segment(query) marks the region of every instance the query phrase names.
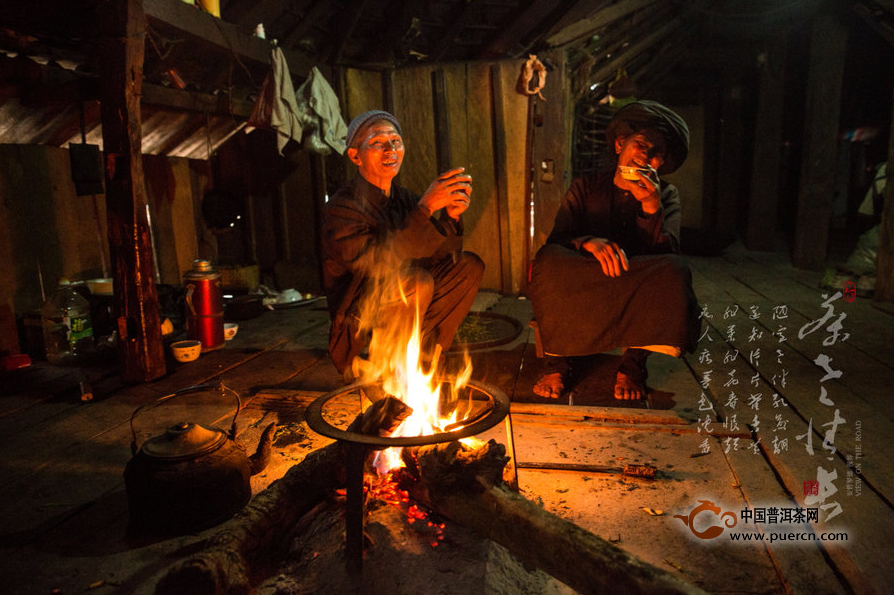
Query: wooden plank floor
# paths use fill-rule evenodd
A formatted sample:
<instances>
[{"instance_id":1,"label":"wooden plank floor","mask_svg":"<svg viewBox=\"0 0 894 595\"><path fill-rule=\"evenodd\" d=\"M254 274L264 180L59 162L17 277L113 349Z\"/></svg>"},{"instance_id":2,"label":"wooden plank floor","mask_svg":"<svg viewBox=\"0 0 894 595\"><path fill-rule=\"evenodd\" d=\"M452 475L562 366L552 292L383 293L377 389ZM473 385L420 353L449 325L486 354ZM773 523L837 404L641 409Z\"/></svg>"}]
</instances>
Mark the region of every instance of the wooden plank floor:
<instances>
[{"instance_id":1,"label":"wooden plank floor","mask_svg":"<svg viewBox=\"0 0 894 595\"><path fill-rule=\"evenodd\" d=\"M477 303L488 312L517 319L522 332L508 343L471 351L475 378L499 387L513 399L513 434L517 461L542 465L571 464L572 471L520 468L520 487L527 496L644 559L712 592L797 593L885 593L894 579L883 544L894 541L894 458L888 437L894 434L894 409L889 404L894 377L894 318L862 297L850 303L819 287L820 274L792 269L785 254L747 252L734 246L718 258L690 258L694 284L704 315L703 337L696 352L679 359L656 355L649 359L651 395L647 403L620 403L610 397L617 352L581 359L570 396L554 402L534 396L531 389L544 364L535 355L528 300L482 292ZM160 541L126 537L127 510L122 471L130 456L130 418L136 408L190 385L221 381L241 394L246 402L239 416L240 439L251 447L268 421L279 422L273 460L266 471L251 479L254 492L262 490L311 450L328 442L303 424L303 410L315 397L343 386L325 351L329 323L323 302L270 312L242 323L235 340L189 364L170 363L168 375L154 382L125 386L110 368L56 368L42 364L0 376L0 572L10 593L84 592L152 593L155 580L169 565L199 545L214 530ZM737 530L761 531L765 539L746 544L697 539L675 515L685 516L704 499L726 509L819 508L819 519L797 533L837 534L848 541L768 542L789 525L741 522ZM139 414L138 444L179 418L224 427L234 414L233 403L212 390ZM581 465L618 465L633 462L654 464L662 477L652 482L582 470ZM77 386L86 377L93 386L94 400L82 402ZM820 480L818 496L805 495L805 484Z\"/></svg>"}]
</instances>

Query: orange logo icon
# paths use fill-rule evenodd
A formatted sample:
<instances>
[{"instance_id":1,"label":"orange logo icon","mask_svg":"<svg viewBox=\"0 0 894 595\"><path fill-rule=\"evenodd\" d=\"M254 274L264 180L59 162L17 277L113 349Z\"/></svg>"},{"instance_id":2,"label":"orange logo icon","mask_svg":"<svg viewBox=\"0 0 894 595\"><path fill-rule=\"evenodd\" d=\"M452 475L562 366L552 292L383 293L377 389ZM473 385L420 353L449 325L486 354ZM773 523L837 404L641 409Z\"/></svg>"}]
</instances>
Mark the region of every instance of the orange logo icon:
<instances>
[{"instance_id":1,"label":"orange logo icon","mask_svg":"<svg viewBox=\"0 0 894 595\"><path fill-rule=\"evenodd\" d=\"M713 525L701 531L696 530L694 524L695 517L701 513L707 511L712 512L715 516L719 516L724 525L728 528L736 527L737 521L736 514L730 511L721 513L721 508L706 500L700 500L700 505L693 509L688 516L676 515L672 518L679 518L692 532L697 537L701 539L712 539L719 536L725 529L721 526ZM728 515L732 518L722 521Z\"/></svg>"}]
</instances>

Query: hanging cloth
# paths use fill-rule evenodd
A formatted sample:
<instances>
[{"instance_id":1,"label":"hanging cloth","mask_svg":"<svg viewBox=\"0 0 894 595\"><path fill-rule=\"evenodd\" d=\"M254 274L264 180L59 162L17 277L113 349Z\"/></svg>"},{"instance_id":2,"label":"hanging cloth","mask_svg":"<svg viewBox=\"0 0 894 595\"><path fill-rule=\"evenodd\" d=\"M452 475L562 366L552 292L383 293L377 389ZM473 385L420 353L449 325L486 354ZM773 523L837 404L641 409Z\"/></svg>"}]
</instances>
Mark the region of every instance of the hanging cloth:
<instances>
[{"instance_id":1,"label":"hanging cloth","mask_svg":"<svg viewBox=\"0 0 894 595\"><path fill-rule=\"evenodd\" d=\"M345 150L345 139L347 128L339 108L338 98L332 88L315 65L311 70L308 78L299 88L296 94L299 107L303 116L302 122L307 128L304 141L304 148L323 154L328 154L332 148L339 154L343 154Z\"/></svg>"},{"instance_id":2,"label":"hanging cloth","mask_svg":"<svg viewBox=\"0 0 894 595\"><path fill-rule=\"evenodd\" d=\"M250 131L253 127L261 129L273 129L277 134L277 147L281 155L285 146L290 139L301 143L303 131L302 121L303 115L297 101L293 85L285 57L280 47L274 46L271 53L271 70L265 78L249 119L246 131Z\"/></svg>"}]
</instances>

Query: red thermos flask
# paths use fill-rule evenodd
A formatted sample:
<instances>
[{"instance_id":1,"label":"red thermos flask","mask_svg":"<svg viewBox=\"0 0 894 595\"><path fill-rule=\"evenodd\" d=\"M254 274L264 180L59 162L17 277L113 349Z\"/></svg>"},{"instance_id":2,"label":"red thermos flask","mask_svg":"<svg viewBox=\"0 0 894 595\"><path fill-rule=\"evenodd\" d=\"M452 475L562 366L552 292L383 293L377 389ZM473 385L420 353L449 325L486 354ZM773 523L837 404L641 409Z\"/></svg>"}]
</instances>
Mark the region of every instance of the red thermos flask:
<instances>
[{"instance_id":1,"label":"red thermos flask","mask_svg":"<svg viewBox=\"0 0 894 595\"><path fill-rule=\"evenodd\" d=\"M193 262L193 270L187 271L184 275L184 279L186 310L186 328L187 336L191 339L199 340L202 344L202 352L213 350L223 346L225 342L223 327L223 304L220 273L213 269L209 261L198 259Z\"/></svg>"}]
</instances>

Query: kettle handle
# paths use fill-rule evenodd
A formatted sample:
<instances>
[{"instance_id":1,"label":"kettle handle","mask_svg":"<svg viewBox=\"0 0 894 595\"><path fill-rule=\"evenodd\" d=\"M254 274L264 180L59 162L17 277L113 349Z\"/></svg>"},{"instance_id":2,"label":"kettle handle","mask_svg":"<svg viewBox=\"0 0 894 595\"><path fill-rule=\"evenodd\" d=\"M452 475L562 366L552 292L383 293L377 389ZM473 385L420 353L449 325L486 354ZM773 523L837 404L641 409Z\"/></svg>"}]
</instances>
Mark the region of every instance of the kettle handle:
<instances>
[{"instance_id":1,"label":"kettle handle","mask_svg":"<svg viewBox=\"0 0 894 595\"><path fill-rule=\"evenodd\" d=\"M171 399L180 395L204 390L215 389L220 389L221 392L231 392L235 398L237 403L237 407L233 417L228 435L229 439L235 439L236 433L236 421L242 407L242 401L238 392L226 386L221 379L217 384L208 383L190 386L161 397L150 403L139 406L135 409L130 418L130 427L132 434L131 451L134 456L138 451L137 442L137 438L134 425L134 419L140 411L146 408L154 408Z\"/></svg>"}]
</instances>

